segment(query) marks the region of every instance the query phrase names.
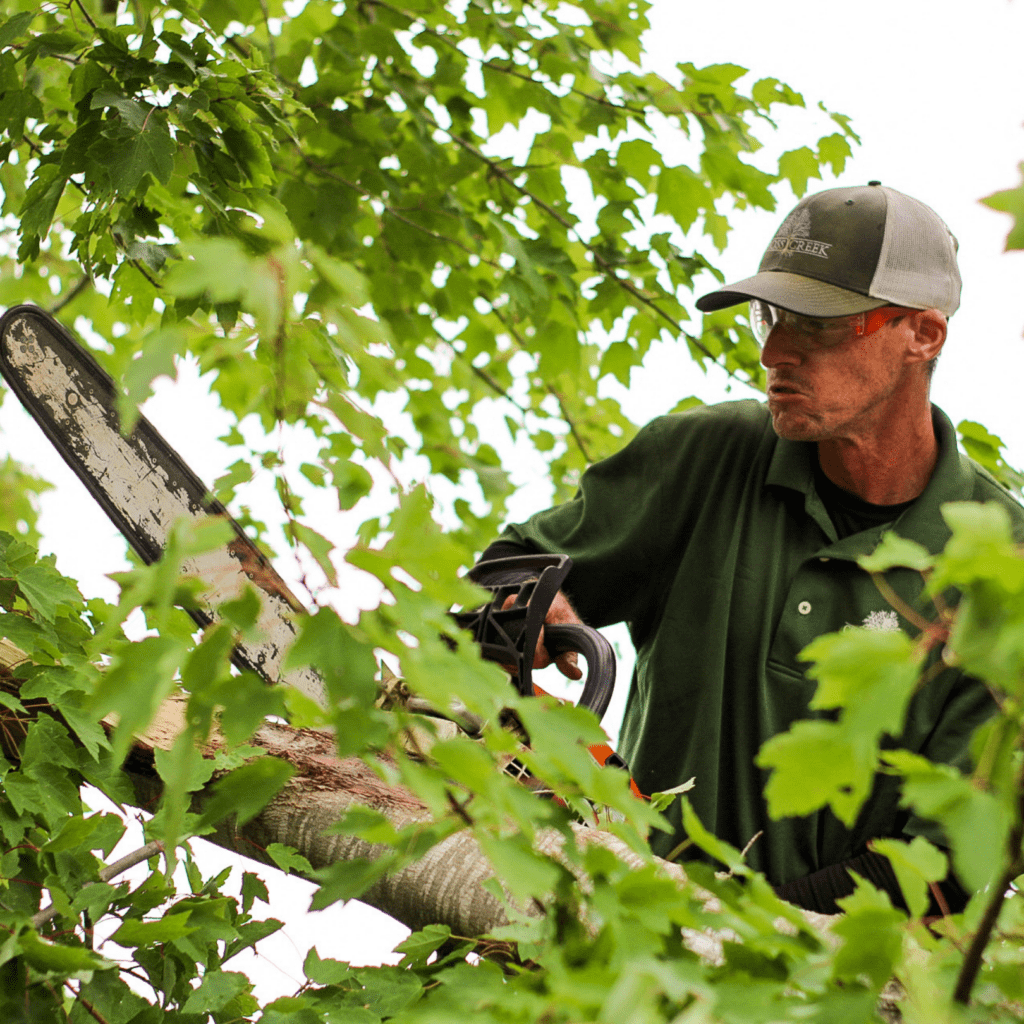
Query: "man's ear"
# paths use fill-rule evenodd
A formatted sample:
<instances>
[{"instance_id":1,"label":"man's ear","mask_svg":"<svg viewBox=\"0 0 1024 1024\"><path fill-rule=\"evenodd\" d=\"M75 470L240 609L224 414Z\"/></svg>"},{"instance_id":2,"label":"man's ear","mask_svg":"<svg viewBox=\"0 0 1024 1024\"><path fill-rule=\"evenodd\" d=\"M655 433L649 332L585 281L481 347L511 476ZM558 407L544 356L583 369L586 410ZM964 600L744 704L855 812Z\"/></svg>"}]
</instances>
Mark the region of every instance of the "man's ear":
<instances>
[{"instance_id":1,"label":"man's ear","mask_svg":"<svg viewBox=\"0 0 1024 1024\"><path fill-rule=\"evenodd\" d=\"M907 318L907 324L914 334L907 346L907 362L917 363L930 363L940 352L947 336L947 317L937 309L930 309L915 312Z\"/></svg>"}]
</instances>

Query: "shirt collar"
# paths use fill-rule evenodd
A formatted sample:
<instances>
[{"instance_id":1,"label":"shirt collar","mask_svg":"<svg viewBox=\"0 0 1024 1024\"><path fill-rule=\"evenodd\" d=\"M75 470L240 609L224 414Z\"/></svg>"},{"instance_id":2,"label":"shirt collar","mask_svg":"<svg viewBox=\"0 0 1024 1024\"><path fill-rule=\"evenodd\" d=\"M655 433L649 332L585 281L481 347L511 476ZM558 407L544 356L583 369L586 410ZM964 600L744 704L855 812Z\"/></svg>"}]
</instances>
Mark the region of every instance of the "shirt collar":
<instances>
[{"instance_id":1,"label":"shirt collar","mask_svg":"<svg viewBox=\"0 0 1024 1024\"><path fill-rule=\"evenodd\" d=\"M901 536L916 541L933 553L941 551L951 533L940 513L940 506L948 501L970 500L973 492L973 477L970 462L957 448L955 431L949 418L936 406L932 405L932 421L938 445L938 458L931 477L922 494L905 510L891 527ZM815 520L835 547L834 556L841 556L840 547L845 548L852 542L857 554L872 549L880 536L888 527L855 535L837 544L835 531L814 485L814 469L817 459L817 448L814 442L801 442L778 438L767 473L766 484L784 487L803 494L806 513ZM866 548L864 542L870 539L871 543Z\"/></svg>"}]
</instances>

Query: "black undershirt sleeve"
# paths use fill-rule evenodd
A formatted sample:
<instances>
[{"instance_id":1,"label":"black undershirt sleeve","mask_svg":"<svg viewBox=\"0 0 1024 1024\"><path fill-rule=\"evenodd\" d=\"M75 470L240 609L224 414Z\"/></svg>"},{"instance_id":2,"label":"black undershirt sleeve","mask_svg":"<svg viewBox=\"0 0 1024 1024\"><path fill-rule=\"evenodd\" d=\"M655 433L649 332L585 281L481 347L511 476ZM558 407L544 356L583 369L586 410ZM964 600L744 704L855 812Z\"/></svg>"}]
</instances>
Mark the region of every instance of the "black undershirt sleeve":
<instances>
[{"instance_id":1,"label":"black undershirt sleeve","mask_svg":"<svg viewBox=\"0 0 1024 1024\"><path fill-rule=\"evenodd\" d=\"M887 893L896 908L907 911L907 907L894 872L888 859L880 854L868 851L846 861L829 866L802 878L774 887L778 896L805 909L824 914L837 914L842 912L836 901L852 894L855 886L850 871L862 876ZM925 916L940 916L946 908L951 914L961 913L971 896L952 874L937 885L946 904L945 909L941 907L933 892Z\"/></svg>"}]
</instances>

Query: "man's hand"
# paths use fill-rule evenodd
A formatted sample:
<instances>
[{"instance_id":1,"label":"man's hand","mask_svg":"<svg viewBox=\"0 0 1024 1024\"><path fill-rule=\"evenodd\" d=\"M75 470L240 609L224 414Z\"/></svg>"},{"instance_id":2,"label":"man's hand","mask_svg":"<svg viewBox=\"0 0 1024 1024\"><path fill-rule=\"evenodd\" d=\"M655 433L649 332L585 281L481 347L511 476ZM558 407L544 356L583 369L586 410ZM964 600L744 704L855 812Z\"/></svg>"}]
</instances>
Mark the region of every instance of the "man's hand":
<instances>
[{"instance_id":1,"label":"man's hand","mask_svg":"<svg viewBox=\"0 0 1024 1024\"><path fill-rule=\"evenodd\" d=\"M578 665L578 656L576 652L570 651L560 654L556 659L552 659L544 643L544 631L542 627L535 652L533 664L533 669L544 669L554 662L562 674L572 680L579 680L584 675ZM583 625L582 621L576 613L565 594L560 590L553 599L545 617L545 622L552 625L571 624ZM513 595L504 602L503 608L509 608L516 600Z\"/></svg>"}]
</instances>

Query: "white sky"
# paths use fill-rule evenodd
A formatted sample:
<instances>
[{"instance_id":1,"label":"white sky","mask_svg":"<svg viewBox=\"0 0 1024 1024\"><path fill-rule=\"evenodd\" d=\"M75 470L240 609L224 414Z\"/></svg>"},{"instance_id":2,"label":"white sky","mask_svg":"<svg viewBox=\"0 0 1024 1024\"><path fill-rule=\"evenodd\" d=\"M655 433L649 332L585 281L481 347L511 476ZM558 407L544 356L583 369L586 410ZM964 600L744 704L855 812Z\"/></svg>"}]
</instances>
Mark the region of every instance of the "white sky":
<instances>
[{"instance_id":1,"label":"white sky","mask_svg":"<svg viewBox=\"0 0 1024 1024\"><path fill-rule=\"evenodd\" d=\"M1024 255L1001 253L1010 219L980 206L979 198L1019 182L1017 163L1024 159L1024 67L1019 56L1024 38L1024 5L998 0L977 0L969 5L951 0L864 0L856 4L829 4L816 0L655 0L647 43L652 67L669 76L675 61L736 63L751 69L754 77L775 76L801 92L812 108L818 102L850 116L863 141L840 179L811 183L811 190L878 179L933 206L958 237L965 292L934 380L933 397L955 422L977 418L1007 443L1009 463L1024 466L1024 420L1019 390L1024 379L1024 303L1019 300ZM121 568L123 547L114 530L10 398L0 411L0 450L37 466L58 488L43 499L44 550L54 550L61 570L82 581L85 592L114 595L103 575ZM280 882L272 913L290 919L285 939L262 947L264 962L255 972L263 998L293 991L301 979L301 958L314 940L321 955L364 962L378 961L402 934L354 905L317 915L300 916L309 888ZM700 375L680 346L661 344L652 355L648 369L635 374L626 409L639 423L693 393L710 402L726 397L721 374ZM232 460L209 441L223 430L213 409L166 388L146 412L204 480L211 481ZM795 198L782 190L776 214L740 213L728 251L717 261L730 280L754 272L763 249ZM778 137L762 131L771 153L801 145L833 130L823 114L781 118ZM527 464L511 464L516 481L525 486L514 511L523 516L543 504L543 488L529 487L533 470ZM256 868L269 884L277 873ZM325 533L332 513L325 508Z\"/></svg>"}]
</instances>

